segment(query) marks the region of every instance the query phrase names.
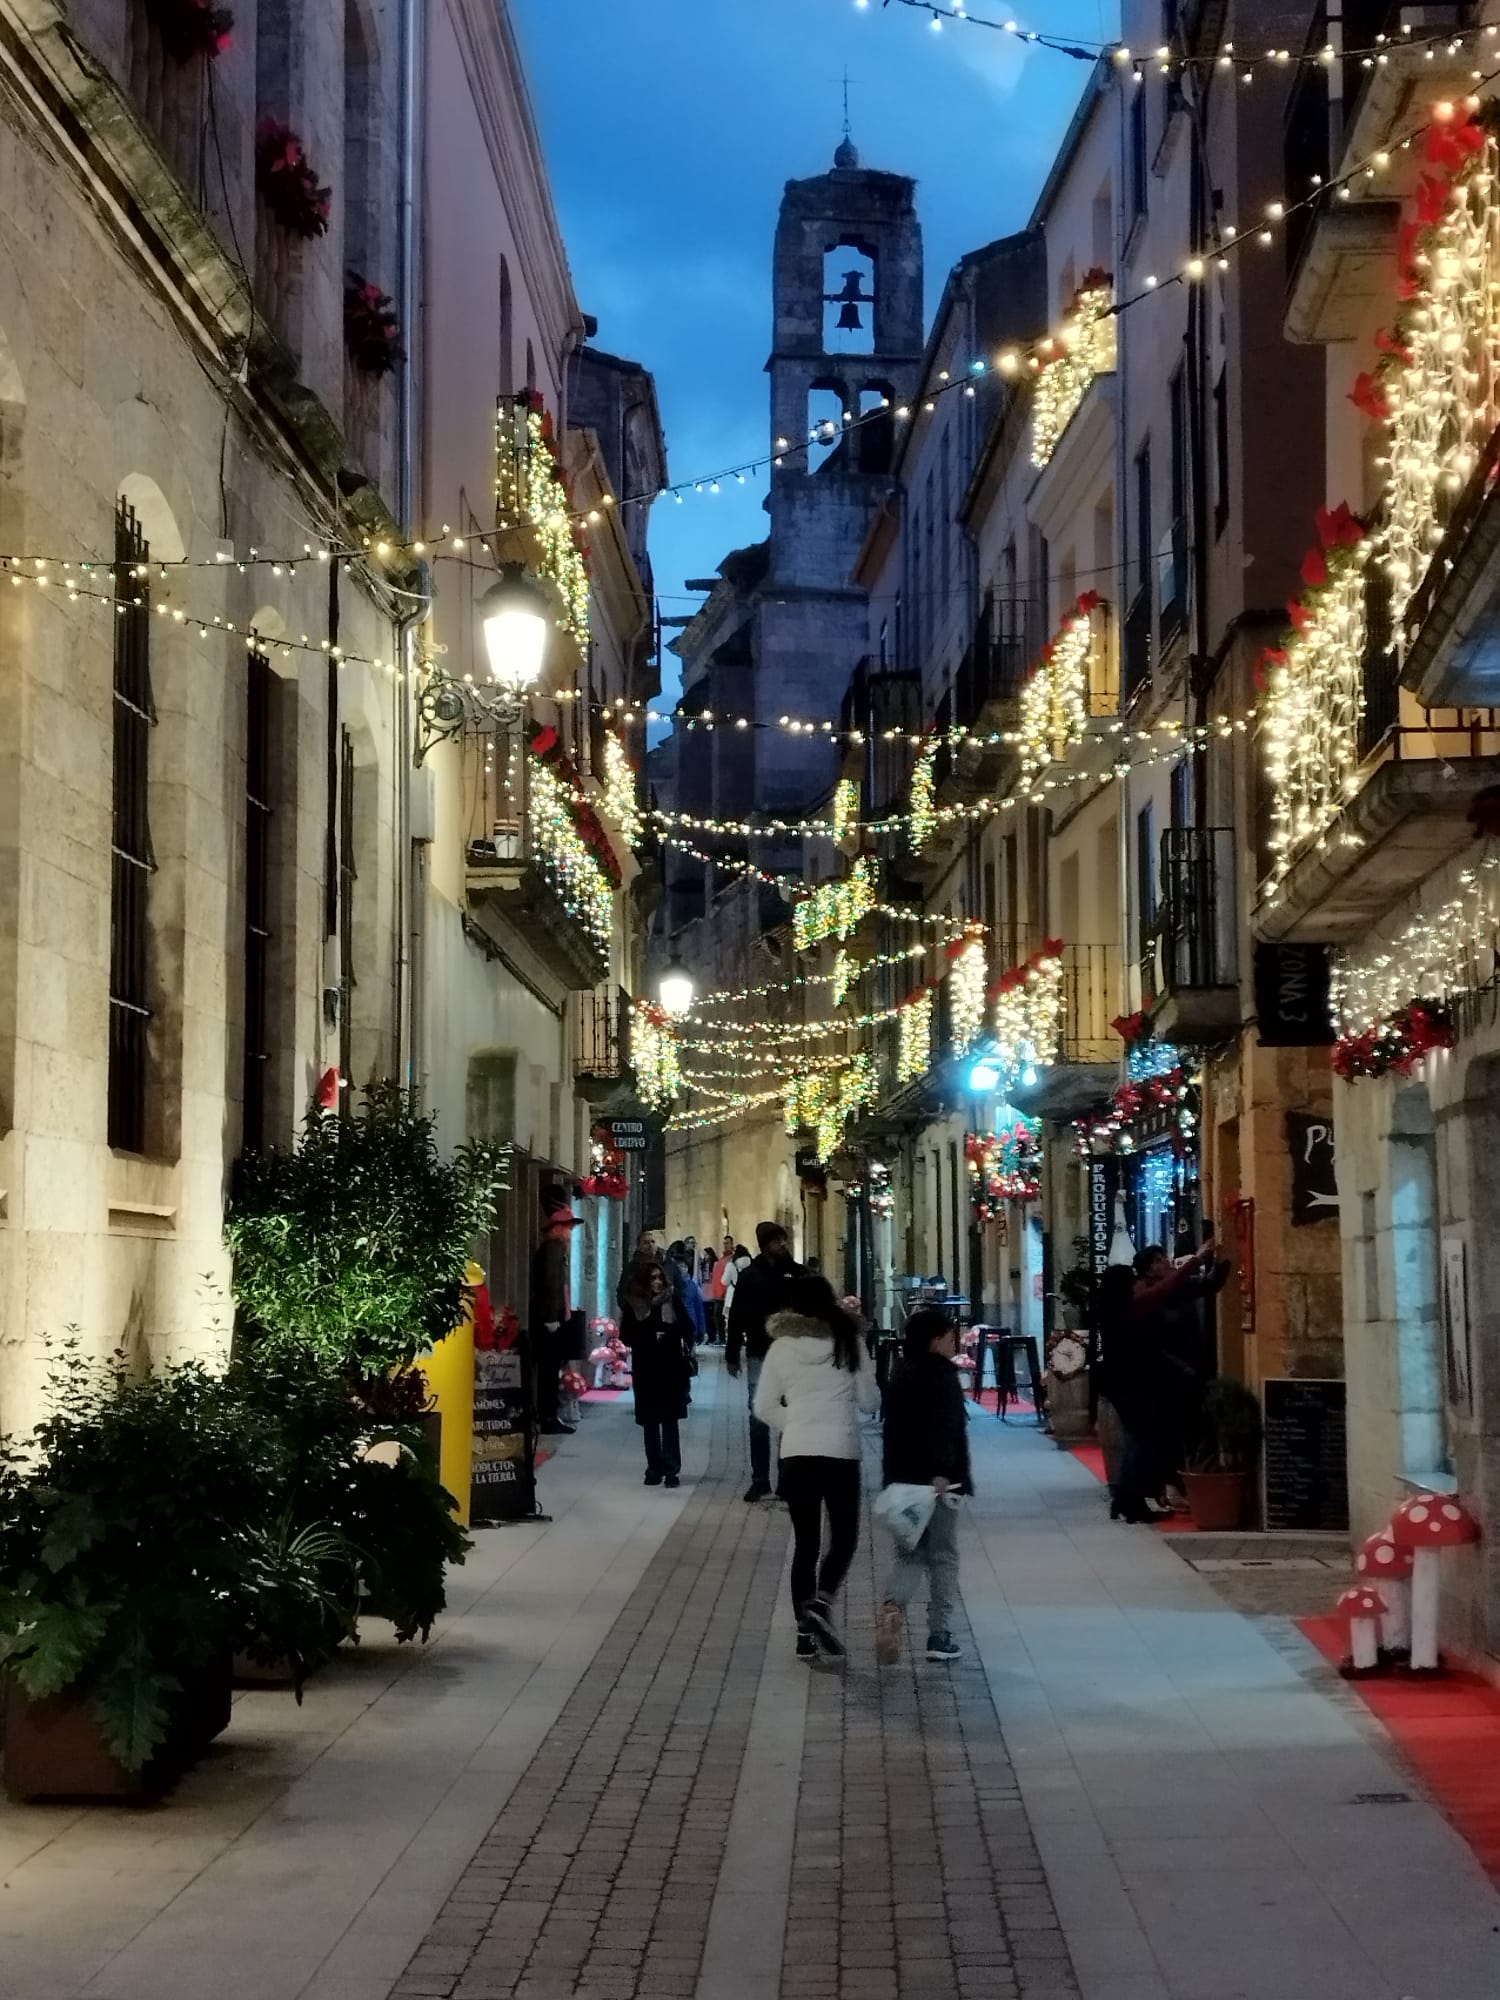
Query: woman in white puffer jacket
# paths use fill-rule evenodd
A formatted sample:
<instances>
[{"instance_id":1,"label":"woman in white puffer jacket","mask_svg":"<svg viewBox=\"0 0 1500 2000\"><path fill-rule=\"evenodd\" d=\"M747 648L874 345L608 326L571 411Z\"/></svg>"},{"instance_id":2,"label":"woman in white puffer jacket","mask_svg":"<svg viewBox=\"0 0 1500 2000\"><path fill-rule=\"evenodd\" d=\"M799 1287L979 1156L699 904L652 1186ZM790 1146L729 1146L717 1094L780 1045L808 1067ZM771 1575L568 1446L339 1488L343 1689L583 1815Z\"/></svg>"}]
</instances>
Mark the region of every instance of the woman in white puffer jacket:
<instances>
[{"instance_id":1,"label":"woman in white puffer jacket","mask_svg":"<svg viewBox=\"0 0 1500 2000\"><path fill-rule=\"evenodd\" d=\"M780 1493L791 1513L794 1537L790 1590L798 1625L797 1656L809 1660L820 1650L838 1658L845 1650L832 1622L832 1605L857 1549L861 1487L859 1417L879 1408L879 1392L858 1324L841 1308L829 1283L817 1275L787 1280L782 1293L786 1305L766 1322L771 1342L753 1404L755 1416L780 1434ZM828 1516L828 1547L823 1547L823 1516Z\"/></svg>"}]
</instances>

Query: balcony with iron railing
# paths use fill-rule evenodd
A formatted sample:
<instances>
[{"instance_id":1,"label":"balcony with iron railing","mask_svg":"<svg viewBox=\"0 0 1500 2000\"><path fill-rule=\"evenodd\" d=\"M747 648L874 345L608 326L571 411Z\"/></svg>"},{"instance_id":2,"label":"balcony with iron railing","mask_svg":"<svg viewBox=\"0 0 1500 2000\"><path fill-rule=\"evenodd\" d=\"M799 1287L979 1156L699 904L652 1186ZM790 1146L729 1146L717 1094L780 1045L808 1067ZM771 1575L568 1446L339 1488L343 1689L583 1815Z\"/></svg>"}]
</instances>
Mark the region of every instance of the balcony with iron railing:
<instances>
[{"instance_id":1,"label":"balcony with iron railing","mask_svg":"<svg viewBox=\"0 0 1500 2000\"><path fill-rule=\"evenodd\" d=\"M1123 1045L1113 1024L1122 1011L1124 957L1118 944L1064 944L1059 993L1061 1020L1055 1060L1036 1070L1034 1082L1018 1082L1010 1093L1016 1105L1031 1115L1062 1120L1076 1116L1107 1098L1119 1081Z\"/></svg>"},{"instance_id":2,"label":"balcony with iron railing","mask_svg":"<svg viewBox=\"0 0 1500 2000\"><path fill-rule=\"evenodd\" d=\"M1142 966L1142 987L1158 1039L1199 1047L1231 1036L1239 1026L1240 1014L1234 893L1235 833L1233 828L1172 828L1162 835L1159 899L1156 926Z\"/></svg>"},{"instance_id":3,"label":"balcony with iron railing","mask_svg":"<svg viewBox=\"0 0 1500 2000\"><path fill-rule=\"evenodd\" d=\"M565 990L586 991L601 985L608 972L620 870L604 826L565 768L545 762L531 750L521 726L472 728L464 738L464 776L473 807L465 855L465 884L470 920L498 951L519 946L540 961Z\"/></svg>"},{"instance_id":4,"label":"balcony with iron railing","mask_svg":"<svg viewBox=\"0 0 1500 2000\"><path fill-rule=\"evenodd\" d=\"M606 985L574 996L571 1008L572 1064L576 1090L584 1100L596 1106L630 1093L632 1074L630 1058L630 997L621 987Z\"/></svg>"},{"instance_id":5,"label":"balcony with iron railing","mask_svg":"<svg viewBox=\"0 0 1500 2000\"><path fill-rule=\"evenodd\" d=\"M1314 11L1304 51L1315 58L1327 46L1341 52L1341 59L1300 63L1286 101L1282 134L1288 280L1286 331L1292 340L1329 342L1359 337L1389 299L1389 262L1403 186L1400 168L1344 181L1353 165L1370 160L1411 126L1418 106L1472 88L1473 51L1463 45L1452 46L1444 30L1461 28L1473 10L1461 4L1401 5L1398 0L1344 0L1336 9L1321 3Z\"/></svg>"},{"instance_id":6,"label":"balcony with iron railing","mask_svg":"<svg viewBox=\"0 0 1500 2000\"><path fill-rule=\"evenodd\" d=\"M1346 752L1332 732L1315 753L1320 763L1348 755L1341 797L1310 820L1298 811L1301 795L1283 796L1282 816L1296 834L1272 879L1263 884L1253 927L1263 939L1344 943L1357 938L1473 839L1476 801L1500 787L1500 712L1490 707L1424 707L1403 688L1389 621L1380 617L1382 582L1367 579L1368 622L1355 719L1345 734Z\"/></svg>"}]
</instances>

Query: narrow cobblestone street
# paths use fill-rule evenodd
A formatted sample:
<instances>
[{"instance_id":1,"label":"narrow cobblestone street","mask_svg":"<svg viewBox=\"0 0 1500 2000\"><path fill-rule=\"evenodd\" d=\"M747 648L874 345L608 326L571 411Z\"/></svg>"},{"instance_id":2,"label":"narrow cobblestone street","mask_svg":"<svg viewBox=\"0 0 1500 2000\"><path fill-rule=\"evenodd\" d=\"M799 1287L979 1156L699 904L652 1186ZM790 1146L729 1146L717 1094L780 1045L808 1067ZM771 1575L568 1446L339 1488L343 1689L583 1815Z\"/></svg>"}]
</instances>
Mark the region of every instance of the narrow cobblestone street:
<instances>
[{"instance_id":1,"label":"narrow cobblestone street","mask_svg":"<svg viewBox=\"0 0 1500 2000\"><path fill-rule=\"evenodd\" d=\"M1458 2000L1493 1996L1500 1957L1500 1897L1363 1712L1289 1624L1233 1611L1158 1535L1109 1524L1094 1480L1029 1427L973 1416L978 1493L963 1531L964 1659L952 1668L872 1665L877 1550L867 1536L848 1589L848 1667L807 1669L792 1658L783 1510L743 1505L742 1399L709 1362L699 1382L681 1494L643 1491L629 1404L595 1408L543 1476L552 1523L483 1536L425 1653L368 1644L315 1682L301 1711L284 1694L246 1694L215 1754L155 1811L0 1811L0 1947L7 2000L448 2000L779 2000Z\"/></svg>"}]
</instances>

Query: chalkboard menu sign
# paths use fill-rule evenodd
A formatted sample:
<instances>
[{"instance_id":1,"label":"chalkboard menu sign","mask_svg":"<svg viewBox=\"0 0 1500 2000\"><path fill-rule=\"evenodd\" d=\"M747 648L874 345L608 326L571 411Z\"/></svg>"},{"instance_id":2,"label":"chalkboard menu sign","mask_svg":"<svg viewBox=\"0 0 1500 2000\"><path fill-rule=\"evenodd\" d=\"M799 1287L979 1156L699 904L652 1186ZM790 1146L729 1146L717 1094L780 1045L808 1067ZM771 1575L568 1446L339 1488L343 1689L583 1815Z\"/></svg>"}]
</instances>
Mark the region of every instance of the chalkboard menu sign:
<instances>
[{"instance_id":1,"label":"chalkboard menu sign","mask_svg":"<svg viewBox=\"0 0 1500 2000\"><path fill-rule=\"evenodd\" d=\"M530 1518L536 1513L532 1373L529 1341L524 1333L511 1348L480 1349L476 1354L471 1491L471 1519L475 1524Z\"/></svg>"},{"instance_id":2,"label":"chalkboard menu sign","mask_svg":"<svg viewBox=\"0 0 1500 2000\"><path fill-rule=\"evenodd\" d=\"M1265 1415L1265 1521L1268 1531L1343 1531L1349 1526L1346 1448L1346 1383L1331 1379L1269 1378L1262 1383Z\"/></svg>"}]
</instances>

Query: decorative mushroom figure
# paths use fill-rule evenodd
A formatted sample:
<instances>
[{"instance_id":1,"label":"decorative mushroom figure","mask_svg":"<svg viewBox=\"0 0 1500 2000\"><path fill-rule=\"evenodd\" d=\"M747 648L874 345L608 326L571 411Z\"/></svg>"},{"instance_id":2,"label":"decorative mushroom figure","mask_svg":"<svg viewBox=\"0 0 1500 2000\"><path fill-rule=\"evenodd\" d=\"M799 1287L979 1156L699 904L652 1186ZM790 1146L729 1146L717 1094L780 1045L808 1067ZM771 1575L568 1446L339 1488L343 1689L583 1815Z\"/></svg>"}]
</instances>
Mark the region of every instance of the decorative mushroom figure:
<instances>
[{"instance_id":1,"label":"decorative mushroom figure","mask_svg":"<svg viewBox=\"0 0 1500 2000\"><path fill-rule=\"evenodd\" d=\"M1386 1599L1387 1609L1382 1621L1381 1638L1383 1650L1389 1655L1404 1657L1409 1654L1411 1641L1410 1586L1414 1557L1412 1548L1397 1544L1389 1528L1385 1528L1367 1538L1356 1557L1355 1567L1360 1580L1378 1587Z\"/></svg>"},{"instance_id":2,"label":"decorative mushroom figure","mask_svg":"<svg viewBox=\"0 0 1500 2000\"><path fill-rule=\"evenodd\" d=\"M1415 1672L1436 1672L1439 1667L1438 1639L1439 1559L1442 1550L1478 1540L1478 1524L1459 1498L1420 1492L1402 1502L1391 1519L1391 1534L1397 1546L1412 1549L1414 1557L1411 1585L1411 1638L1410 1669Z\"/></svg>"},{"instance_id":3,"label":"decorative mushroom figure","mask_svg":"<svg viewBox=\"0 0 1500 2000\"><path fill-rule=\"evenodd\" d=\"M1368 1584L1356 1583L1345 1589L1338 1600L1337 1611L1349 1621L1351 1660L1342 1671L1350 1678L1376 1674L1379 1670L1378 1627L1380 1618L1387 1608L1381 1593Z\"/></svg>"}]
</instances>

